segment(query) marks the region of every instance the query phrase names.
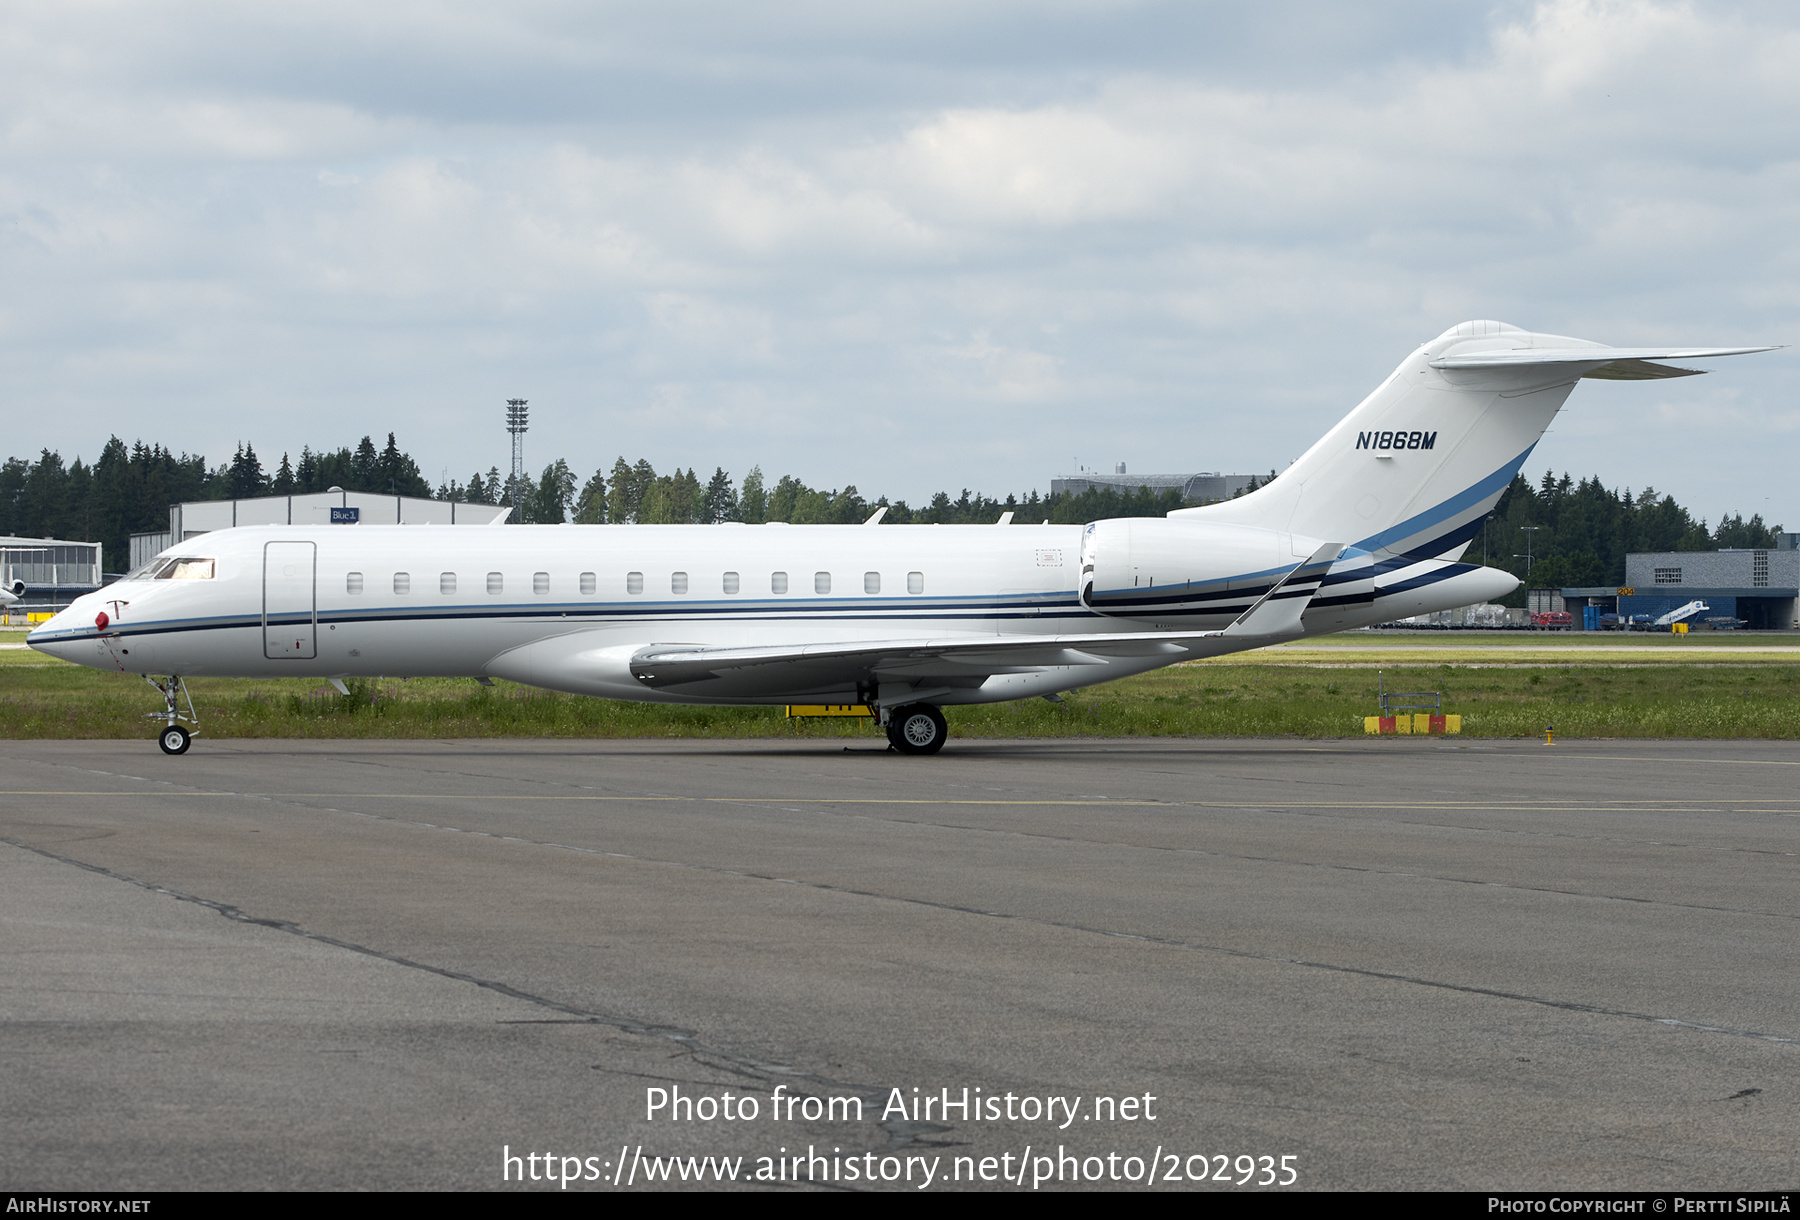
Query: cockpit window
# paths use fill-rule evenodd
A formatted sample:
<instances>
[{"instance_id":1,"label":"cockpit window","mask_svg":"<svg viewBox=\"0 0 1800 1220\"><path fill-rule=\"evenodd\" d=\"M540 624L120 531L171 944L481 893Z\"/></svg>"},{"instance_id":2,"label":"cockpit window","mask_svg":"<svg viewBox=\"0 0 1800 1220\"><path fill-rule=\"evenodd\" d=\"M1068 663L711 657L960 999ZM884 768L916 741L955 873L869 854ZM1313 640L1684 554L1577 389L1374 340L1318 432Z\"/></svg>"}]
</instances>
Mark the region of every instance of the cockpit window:
<instances>
[{"instance_id":1,"label":"cockpit window","mask_svg":"<svg viewBox=\"0 0 1800 1220\"><path fill-rule=\"evenodd\" d=\"M153 579L162 570L176 561L170 558L156 558L147 562L127 575L124 580L146 580Z\"/></svg>"},{"instance_id":2,"label":"cockpit window","mask_svg":"<svg viewBox=\"0 0 1800 1220\"><path fill-rule=\"evenodd\" d=\"M160 580L209 580L215 577L215 560L210 558L177 558L167 566L156 573L154 578Z\"/></svg>"}]
</instances>

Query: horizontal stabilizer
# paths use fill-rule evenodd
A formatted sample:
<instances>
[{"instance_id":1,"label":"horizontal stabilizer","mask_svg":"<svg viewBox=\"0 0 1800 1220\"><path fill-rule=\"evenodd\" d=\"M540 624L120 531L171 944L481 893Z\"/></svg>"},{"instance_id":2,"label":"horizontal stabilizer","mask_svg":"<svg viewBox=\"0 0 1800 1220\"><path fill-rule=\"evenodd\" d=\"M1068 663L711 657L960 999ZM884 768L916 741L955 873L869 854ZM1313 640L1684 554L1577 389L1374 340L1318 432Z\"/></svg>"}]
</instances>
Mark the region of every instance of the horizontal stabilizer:
<instances>
[{"instance_id":1,"label":"horizontal stabilizer","mask_svg":"<svg viewBox=\"0 0 1800 1220\"><path fill-rule=\"evenodd\" d=\"M1615 360L1585 373L1583 377L1590 379L1633 381L1683 377L1703 374L1706 370L1682 368L1640 359Z\"/></svg>"},{"instance_id":2,"label":"horizontal stabilizer","mask_svg":"<svg viewBox=\"0 0 1800 1220\"><path fill-rule=\"evenodd\" d=\"M1594 364L1602 366L1582 375L1604 379L1635 380L1690 375L1701 370L1677 369L1647 362L1666 359L1701 359L1776 350L1773 346L1726 348L1617 348L1595 345L1563 348L1515 348L1446 355L1429 361L1431 367L1442 370L1512 369L1535 366ZM1603 371L1620 367L1619 373Z\"/></svg>"}]
</instances>

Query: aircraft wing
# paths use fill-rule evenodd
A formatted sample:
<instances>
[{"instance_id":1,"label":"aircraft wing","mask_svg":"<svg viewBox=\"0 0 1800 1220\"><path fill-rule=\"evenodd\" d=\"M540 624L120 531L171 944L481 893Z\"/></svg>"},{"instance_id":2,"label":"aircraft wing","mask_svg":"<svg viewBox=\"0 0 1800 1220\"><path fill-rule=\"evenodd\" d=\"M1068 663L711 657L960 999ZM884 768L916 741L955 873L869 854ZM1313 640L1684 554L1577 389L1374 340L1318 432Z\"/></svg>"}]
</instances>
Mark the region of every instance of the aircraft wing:
<instances>
[{"instance_id":1,"label":"aircraft wing","mask_svg":"<svg viewBox=\"0 0 1800 1220\"><path fill-rule=\"evenodd\" d=\"M1109 660L1125 657L1178 657L1225 633L1132 633L1093 635L1007 635L716 648L682 644L651 645L635 653L628 664L633 675L646 686L672 693L744 698L815 692L843 692L861 682L892 682L916 687L973 686L996 674L1025 673L1058 667L1105 666Z\"/></svg>"},{"instance_id":2,"label":"aircraft wing","mask_svg":"<svg viewBox=\"0 0 1800 1220\"><path fill-rule=\"evenodd\" d=\"M1329 542L1288 572L1226 629L1206 632L1131 632L1066 635L1006 635L715 648L682 644L653 645L637 651L628 663L634 678L647 686L676 693L742 698L806 691L843 691L865 682L900 682L915 689L968 687L999 674L1028 673L1050 668L1100 666L1119 658L1158 657L1165 663L1184 654L1211 655L1299 633L1301 615L1342 544Z\"/></svg>"}]
</instances>

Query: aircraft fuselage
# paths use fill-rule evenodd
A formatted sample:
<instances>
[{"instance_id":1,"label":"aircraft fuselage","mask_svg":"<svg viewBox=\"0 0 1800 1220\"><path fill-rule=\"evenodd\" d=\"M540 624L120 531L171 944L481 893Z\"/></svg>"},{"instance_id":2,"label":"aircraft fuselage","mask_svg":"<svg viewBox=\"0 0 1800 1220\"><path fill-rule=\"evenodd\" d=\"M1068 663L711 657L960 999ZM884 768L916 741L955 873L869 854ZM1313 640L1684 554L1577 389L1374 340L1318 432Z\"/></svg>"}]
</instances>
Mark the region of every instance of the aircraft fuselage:
<instances>
[{"instance_id":1,"label":"aircraft fuselage","mask_svg":"<svg viewBox=\"0 0 1800 1220\"><path fill-rule=\"evenodd\" d=\"M901 657L864 667L787 661L792 680L688 691L648 685L629 662L649 646L692 644L718 649L936 640L958 643L1141 633L1146 641L1224 631L1315 543L1270 530L1145 519L1129 522L1141 552L1145 532L1175 533L1194 553L1175 581L1164 557L1161 581L1134 588L1129 557L1102 553L1098 565L1109 582L1084 605L1079 588L1084 538L1105 532L1083 526L419 526L253 527L197 536L165 554L212 560L206 576L126 580L84 597L30 636L33 647L78 663L131 673L262 677L487 676L606 697L686 703L777 703L838 695L851 701L874 680L897 696L912 687L945 688L934 703L991 702L1087 685L1199 655L1214 655L1272 642L1263 637L1225 638L1137 655L1083 656L1073 665L925 663L915 682ZM1415 560L1402 566L1410 578L1427 571L1439 578L1408 592L1313 609L1290 639L1476 600L1515 584L1509 575L1459 564Z\"/></svg>"}]
</instances>

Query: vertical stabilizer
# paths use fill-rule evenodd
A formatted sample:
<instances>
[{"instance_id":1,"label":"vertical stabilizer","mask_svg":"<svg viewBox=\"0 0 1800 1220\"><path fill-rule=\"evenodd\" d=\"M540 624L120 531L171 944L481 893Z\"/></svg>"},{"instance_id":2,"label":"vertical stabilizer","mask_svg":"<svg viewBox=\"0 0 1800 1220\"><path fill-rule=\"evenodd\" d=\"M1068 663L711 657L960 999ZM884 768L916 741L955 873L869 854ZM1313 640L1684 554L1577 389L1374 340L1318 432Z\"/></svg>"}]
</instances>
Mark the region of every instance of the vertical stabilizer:
<instances>
[{"instance_id":1,"label":"vertical stabilizer","mask_svg":"<svg viewBox=\"0 0 1800 1220\"><path fill-rule=\"evenodd\" d=\"M1234 501L1179 512L1186 516L1273 528L1303 539L1347 538L1354 550L1420 558L1458 558L1581 378L1642 379L1689 375L1697 371L1652 363L1662 358L1692 359L1770 349L1764 348L1613 348L1587 341L1531 332L1493 320L1461 323L1413 352L1374 392L1273 482Z\"/></svg>"}]
</instances>

